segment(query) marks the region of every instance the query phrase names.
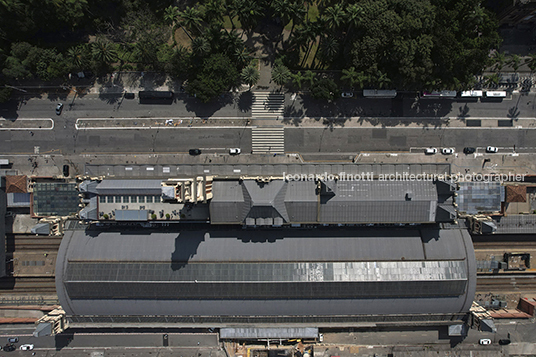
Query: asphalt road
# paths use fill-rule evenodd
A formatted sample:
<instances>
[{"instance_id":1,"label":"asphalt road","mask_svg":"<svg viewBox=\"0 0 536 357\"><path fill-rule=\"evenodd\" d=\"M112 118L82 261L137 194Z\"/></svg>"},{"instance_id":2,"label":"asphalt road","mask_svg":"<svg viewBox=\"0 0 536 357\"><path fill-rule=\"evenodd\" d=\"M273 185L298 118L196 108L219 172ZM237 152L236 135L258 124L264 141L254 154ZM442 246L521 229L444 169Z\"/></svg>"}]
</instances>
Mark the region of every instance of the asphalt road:
<instances>
[{"instance_id":1,"label":"asphalt road","mask_svg":"<svg viewBox=\"0 0 536 357\"><path fill-rule=\"evenodd\" d=\"M4 154L34 154L34 147L39 147L39 153L69 154L116 153L134 154L139 153L184 153L193 148L201 148L205 154L212 153L223 153L231 147L240 147L245 154L251 151L251 127L209 128L144 129L120 130L76 130L71 122L64 127L57 121L54 130L31 131L0 131L0 143ZM385 151L389 152L406 151L422 152L424 147L453 147L460 153L466 145L483 148L489 145L499 147L502 153L512 153L515 144L516 152L534 152L536 148L536 129L497 128L493 129L479 128L439 128L435 129L409 128L328 128L308 127L300 128L286 127L285 132L285 152L314 153L358 153L362 151Z\"/></svg>"},{"instance_id":2,"label":"asphalt road","mask_svg":"<svg viewBox=\"0 0 536 357\"><path fill-rule=\"evenodd\" d=\"M175 94L174 104L168 105L155 105L139 104L137 99L124 99L121 93L91 94L80 96L65 92L55 93L50 92L47 96L24 94L8 103L0 105L0 116L8 119L23 118L38 118L55 116L54 110L57 103L61 102L65 104L62 116L71 119L89 117L199 117L251 117L252 94L247 92L237 94L229 93L208 104L203 103L182 93ZM315 100L306 94L294 96L290 94L285 95L285 116L300 117L382 116L405 117L438 117L494 118L531 117L536 116L536 106L535 93L514 93L511 97L497 100L483 99L419 99L413 94L400 94L396 99L373 99L360 97L348 98L341 98L330 104Z\"/></svg>"}]
</instances>

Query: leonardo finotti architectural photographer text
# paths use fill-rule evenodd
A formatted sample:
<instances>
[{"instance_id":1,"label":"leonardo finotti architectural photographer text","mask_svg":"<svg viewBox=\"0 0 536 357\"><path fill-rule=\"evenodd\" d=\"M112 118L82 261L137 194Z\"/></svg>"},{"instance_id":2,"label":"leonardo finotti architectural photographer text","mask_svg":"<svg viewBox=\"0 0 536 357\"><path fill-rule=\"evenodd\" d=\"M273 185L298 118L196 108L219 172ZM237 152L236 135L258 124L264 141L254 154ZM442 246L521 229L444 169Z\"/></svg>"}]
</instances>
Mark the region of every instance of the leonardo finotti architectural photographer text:
<instances>
[{"instance_id":1,"label":"leonardo finotti architectural photographer text","mask_svg":"<svg viewBox=\"0 0 536 357\"><path fill-rule=\"evenodd\" d=\"M357 174L349 174L342 172L337 175L325 173L321 174L288 174L284 171L283 176L286 181L315 181L319 180L323 181L327 180L330 181L334 180L345 181L431 181L441 180L442 181L465 182L524 182L526 174L506 173L499 174L499 173L490 174L474 173L454 173L449 175L443 174L415 174L405 173L383 174L374 175L374 172L368 172Z\"/></svg>"}]
</instances>

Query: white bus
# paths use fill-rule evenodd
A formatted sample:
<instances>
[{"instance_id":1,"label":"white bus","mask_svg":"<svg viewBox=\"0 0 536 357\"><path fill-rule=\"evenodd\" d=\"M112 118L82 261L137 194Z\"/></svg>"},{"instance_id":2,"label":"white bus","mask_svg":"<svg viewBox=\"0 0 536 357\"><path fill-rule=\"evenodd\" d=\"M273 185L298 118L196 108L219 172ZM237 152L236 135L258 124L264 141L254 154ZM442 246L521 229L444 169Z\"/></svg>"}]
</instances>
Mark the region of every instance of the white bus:
<instances>
[{"instance_id":1,"label":"white bus","mask_svg":"<svg viewBox=\"0 0 536 357\"><path fill-rule=\"evenodd\" d=\"M363 96L366 97L388 98L392 98L396 97L398 91L394 90L382 90L366 89L364 90L363 91Z\"/></svg>"},{"instance_id":2,"label":"white bus","mask_svg":"<svg viewBox=\"0 0 536 357\"><path fill-rule=\"evenodd\" d=\"M482 97L483 95L483 91L477 90L473 90L469 91L462 91L461 93L461 97Z\"/></svg>"},{"instance_id":3,"label":"white bus","mask_svg":"<svg viewBox=\"0 0 536 357\"><path fill-rule=\"evenodd\" d=\"M421 98L429 98L433 99L436 98L455 98L457 95L457 91L444 90L442 91L422 92Z\"/></svg>"},{"instance_id":4,"label":"white bus","mask_svg":"<svg viewBox=\"0 0 536 357\"><path fill-rule=\"evenodd\" d=\"M486 97L493 98L505 98L507 95L506 91L486 91L485 94Z\"/></svg>"}]
</instances>

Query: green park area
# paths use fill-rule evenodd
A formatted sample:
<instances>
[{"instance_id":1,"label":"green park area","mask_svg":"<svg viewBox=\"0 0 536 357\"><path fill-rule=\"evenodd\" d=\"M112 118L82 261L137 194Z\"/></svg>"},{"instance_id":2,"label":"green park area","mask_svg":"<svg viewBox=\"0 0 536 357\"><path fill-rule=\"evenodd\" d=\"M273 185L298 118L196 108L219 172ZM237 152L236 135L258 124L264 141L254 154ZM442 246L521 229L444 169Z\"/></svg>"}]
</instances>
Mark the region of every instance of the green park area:
<instances>
[{"instance_id":1,"label":"green park area","mask_svg":"<svg viewBox=\"0 0 536 357\"><path fill-rule=\"evenodd\" d=\"M509 56L497 51L501 43L495 14L479 2L471 0L330 0L307 1L291 0L206 0L202 1L140 0L5 0L0 3L0 67L0 100L8 100L11 90L8 86L28 80L68 82L73 74L82 73L92 74L98 78L117 71L154 71L164 73L183 82L189 93L206 103L233 88L244 85L250 88L258 82L262 70L270 71L272 82L280 88L295 90L308 90L318 99L332 100L341 89L348 88L359 89L363 88L417 90L460 90L473 87L476 76L486 68L495 68L497 73L488 77L492 83L506 63L515 69L526 62L534 69L536 56L525 59L515 55Z\"/></svg>"}]
</instances>

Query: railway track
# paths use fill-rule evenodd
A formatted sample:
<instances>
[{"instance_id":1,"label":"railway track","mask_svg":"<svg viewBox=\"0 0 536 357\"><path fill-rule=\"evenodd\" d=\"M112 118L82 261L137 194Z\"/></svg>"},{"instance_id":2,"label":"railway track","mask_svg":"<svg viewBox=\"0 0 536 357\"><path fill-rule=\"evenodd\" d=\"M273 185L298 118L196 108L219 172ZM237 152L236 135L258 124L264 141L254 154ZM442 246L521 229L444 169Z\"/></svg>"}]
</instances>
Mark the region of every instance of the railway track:
<instances>
[{"instance_id":1,"label":"railway track","mask_svg":"<svg viewBox=\"0 0 536 357\"><path fill-rule=\"evenodd\" d=\"M498 242L489 241L485 242L473 242L474 250L497 249L503 249L507 251L513 251L531 249L536 249L536 241L509 242Z\"/></svg>"},{"instance_id":2,"label":"railway track","mask_svg":"<svg viewBox=\"0 0 536 357\"><path fill-rule=\"evenodd\" d=\"M536 275L532 274L515 274L517 275L485 276L478 276L477 283L477 292L510 292L514 293L529 292L534 293L536 290Z\"/></svg>"},{"instance_id":3,"label":"railway track","mask_svg":"<svg viewBox=\"0 0 536 357\"><path fill-rule=\"evenodd\" d=\"M47 293L56 294L55 281L54 277L33 278L19 277L17 278L6 278L0 279L0 295L20 293L40 294Z\"/></svg>"},{"instance_id":4,"label":"railway track","mask_svg":"<svg viewBox=\"0 0 536 357\"><path fill-rule=\"evenodd\" d=\"M8 252L19 251L23 250L26 251L40 251L44 250L47 251L51 251L58 250L61 242L62 237L50 237L30 236L24 235L26 236L15 236L10 239L8 238L6 243Z\"/></svg>"}]
</instances>

